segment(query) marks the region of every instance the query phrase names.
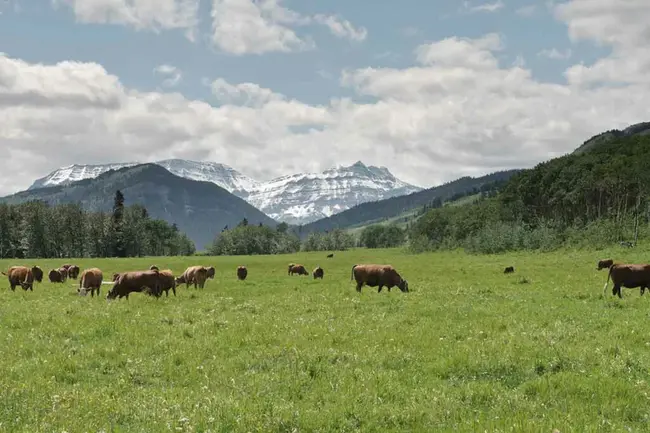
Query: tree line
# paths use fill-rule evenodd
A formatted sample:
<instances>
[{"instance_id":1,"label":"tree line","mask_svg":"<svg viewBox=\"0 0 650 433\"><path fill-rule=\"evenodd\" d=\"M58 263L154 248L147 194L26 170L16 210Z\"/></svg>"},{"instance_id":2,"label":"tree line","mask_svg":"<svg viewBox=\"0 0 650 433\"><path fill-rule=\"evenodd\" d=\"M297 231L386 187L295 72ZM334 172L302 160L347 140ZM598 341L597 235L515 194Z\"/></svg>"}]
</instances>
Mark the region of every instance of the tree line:
<instances>
[{"instance_id":1,"label":"tree line","mask_svg":"<svg viewBox=\"0 0 650 433\"><path fill-rule=\"evenodd\" d=\"M12 205L4 203L0 205L0 258L53 258L76 257L123 257L191 255L195 253L195 244L173 224L157 219L150 218L146 209L140 205L124 206L124 197L121 191L116 191L113 212L87 212L78 204L63 204L51 206L41 200Z\"/></svg>"},{"instance_id":2,"label":"tree line","mask_svg":"<svg viewBox=\"0 0 650 433\"><path fill-rule=\"evenodd\" d=\"M464 247L469 252L494 253L516 250L550 250L565 246L601 247L620 241L633 241L649 237L650 209L650 175L647 169L650 163L650 136L635 136L614 138L607 142L602 142L586 151L556 158L515 174L496 194L481 198L472 204L454 207L450 206L430 209L414 223L408 233L409 247L414 251Z\"/></svg>"}]
</instances>

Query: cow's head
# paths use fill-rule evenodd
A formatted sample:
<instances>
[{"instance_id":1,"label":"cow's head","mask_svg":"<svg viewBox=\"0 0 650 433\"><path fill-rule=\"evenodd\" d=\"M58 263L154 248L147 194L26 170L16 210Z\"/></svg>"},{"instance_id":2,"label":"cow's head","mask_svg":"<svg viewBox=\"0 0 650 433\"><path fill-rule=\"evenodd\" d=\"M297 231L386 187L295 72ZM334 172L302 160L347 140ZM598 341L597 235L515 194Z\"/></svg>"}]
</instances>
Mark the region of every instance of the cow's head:
<instances>
[{"instance_id":1,"label":"cow's head","mask_svg":"<svg viewBox=\"0 0 650 433\"><path fill-rule=\"evenodd\" d=\"M401 279L398 285L398 288L403 292L409 292L408 283L408 281L404 279Z\"/></svg>"},{"instance_id":2,"label":"cow's head","mask_svg":"<svg viewBox=\"0 0 650 433\"><path fill-rule=\"evenodd\" d=\"M597 266L597 270L605 269L606 268L610 268L613 264L613 260L611 259L604 259L606 260L601 260L599 261Z\"/></svg>"}]
</instances>

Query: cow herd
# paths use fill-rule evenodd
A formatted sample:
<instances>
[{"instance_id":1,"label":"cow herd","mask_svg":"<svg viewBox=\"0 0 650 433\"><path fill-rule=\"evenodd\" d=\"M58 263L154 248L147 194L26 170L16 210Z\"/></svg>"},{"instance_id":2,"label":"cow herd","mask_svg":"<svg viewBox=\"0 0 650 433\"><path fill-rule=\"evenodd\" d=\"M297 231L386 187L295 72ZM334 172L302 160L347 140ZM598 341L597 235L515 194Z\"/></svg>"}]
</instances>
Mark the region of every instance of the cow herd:
<instances>
[{"instance_id":1,"label":"cow herd","mask_svg":"<svg viewBox=\"0 0 650 433\"><path fill-rule=\"evenodd\" d=\"M175 277L170 269L160 270L155 264L145 271L130 271L113 274L111 282L105 282L103 273L99 268L93 267L84 270L80 274L80 268L73 264L65 264L57 269L50 270L48 277L51 283L63 283L68 279L79 280L78 294L85 297L90 291L91 297L99 296L102 284L113 284L106 296L108 300L125 297L128 299L130 293L137 292L152 296L160 297L164 291L168 297L170 289L176 297L176 286L185 284L188 289L190 285L203 289L207 279L214 279L216 269L212 266L207 267L199 265L189 267L180 275ZM390 265L364 264L352 266L351 280L356 280L356 291L360 292L363 285L378 287L378 293L385 287L390 291L395 285L403 292L408 292L408 282ZM25 290L33 291L34 282L42 282L45 272L39 267L13 266L1 274L7 275L12 292L19 285ZM288 275L310 275L303 264L290 263L288 267ZM239 280L245 280L249 274L246 266L237 266L236 275ZM318 265L312 272L313 279L324 279L324 269Z\"/></svg>"}]
</instances>

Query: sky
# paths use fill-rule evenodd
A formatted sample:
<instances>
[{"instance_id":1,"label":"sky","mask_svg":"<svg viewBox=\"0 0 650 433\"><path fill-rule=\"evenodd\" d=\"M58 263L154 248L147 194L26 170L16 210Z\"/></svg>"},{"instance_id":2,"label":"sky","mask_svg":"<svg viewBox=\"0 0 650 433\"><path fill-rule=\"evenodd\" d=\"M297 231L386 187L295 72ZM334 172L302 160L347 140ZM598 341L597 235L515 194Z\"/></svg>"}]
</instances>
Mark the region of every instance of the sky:
<instances>
[{"instance_id":1,"label":"sky","mask_svg":"<svg viewBox=\"0 0 650 433\"><path fill-rule=\"evenodd\" d=\"M570 152L596 133L650 120L650 25L650 0L494 0L372 0L0 0L0 147L3 156L0 189L2 195L25 189L35 180L62 166L176 158L222 162L260 181L287 174L321 171L339 164L363 163L387 167L397 178L425 188L468 175L475 176L512 168L525 168Z\"/></svg>"}]
</instances>

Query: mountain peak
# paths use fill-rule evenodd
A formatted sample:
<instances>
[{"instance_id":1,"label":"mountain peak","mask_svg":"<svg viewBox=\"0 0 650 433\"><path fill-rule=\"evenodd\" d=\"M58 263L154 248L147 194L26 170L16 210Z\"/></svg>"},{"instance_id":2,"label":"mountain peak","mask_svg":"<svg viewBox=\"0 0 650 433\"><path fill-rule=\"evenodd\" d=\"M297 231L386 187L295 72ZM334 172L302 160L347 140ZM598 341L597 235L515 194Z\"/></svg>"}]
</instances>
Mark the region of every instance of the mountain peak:
<instances>
[{"instance_id":1,"label":"mountain peak","mask_svg":"<svg viewBox=\"0 0 650 433\"><path fill-rule=\"evenodd\" d=\"M290 223L303 224L337 213L364 202L377 200L418 191L423 188L408 184L398 179L385 167L368 166L360 160L348 166L339 165L319 173L305 173L282 176L267 182L259 182L224 164L172 158L146 164L159 166L177 176L191 180L211 182L242 198L272 218ZM80 165L74 164L54 171L45 177L35 181L29 190L58 185L66 185L80 180L97 177L110 170L115 170L142 164L135 162L100 165Z\"/></svg>"}]
</instances>

